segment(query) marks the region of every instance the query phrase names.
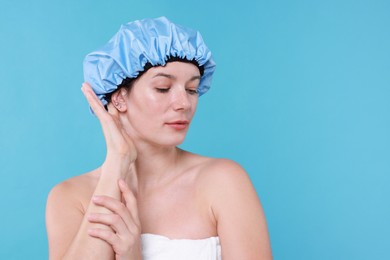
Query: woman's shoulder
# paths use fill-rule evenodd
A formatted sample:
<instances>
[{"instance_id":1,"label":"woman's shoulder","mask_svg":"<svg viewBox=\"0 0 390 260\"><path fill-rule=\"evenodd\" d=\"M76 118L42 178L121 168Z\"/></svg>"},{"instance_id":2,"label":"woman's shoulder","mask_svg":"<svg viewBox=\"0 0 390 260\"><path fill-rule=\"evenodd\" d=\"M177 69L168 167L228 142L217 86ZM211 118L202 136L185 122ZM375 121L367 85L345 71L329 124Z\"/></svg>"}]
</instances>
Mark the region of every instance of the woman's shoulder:
<instances>
[{"instance_id":1,"label":"woman's shoulder","mask_svg":"<svg viewBox=\"0 0 390 260\"><path fill-rule=\"evenodd\" d=\"M87 199L86 198L91 195L96 185L98 180L97 169L96 170L72 177L61 182L55 185L51 190L48 196L47 206L55 207L58 205L67 205L72 204L80 206L80 210L84 210L83 198Z\"/></svg>"},{"instance_id":2,"label":"woman's shoulder","mask_svg":"<svg viewBox=\"0 0 390 260\"><path fill-rule=\"evenodd\" d=\"M215 190L224 187L219 184L229 184L229 186L239 183L246 182L250 181L248 174L240 164L230 159L220 158L214 158L202 156L201 155L191 154L193 160L193 164L197 169L197 180L199 184L203 186L203 188L209 188Z\"/></svg>"},{"instance_id":3,"label":"woman's shoulder","mask_svg":"<svg viewBox=\"0 0 390 260\"><path fill-rule=\"evenodd\" d=\"M245 174L245 170L241 166L241 165L234 161L230 159L222 158L218 158L208 157L197 154L186 152L192 165L197 168L201 176L206 177L212 177L216 178L228 175L235 174Z\"/></svg>"},{"instance_id":4,"label":"woman's shoulder","mask_svg":"<svg viewBox=\"0 0 390 260\"><path fill-rule=\"evenodd\" d=\"M95 184L97 183L99 177L98 176L98 169L76 176L72 177L61 182L56 185L52 188L51 192L60 193L67 193L82 192L89 189L90 188Z\"/></svg>"},{"instance_id":5,"label":"woman's shoulder","mask_svg":"<svg viewBox=\"0 0 390 260\"><path fill-rule=\"evenodd\" d=\"M211 186L210 188L214 190L216 189L225 187L227 187L222 184L228 185L226 184L233 185L235 183L244 181L249 180L249 176L242 166L238 163L234 161L229 159L214 158L210 158L201 168L199 172L199 176L206 186Z\"/></svg>"}]
</instances>

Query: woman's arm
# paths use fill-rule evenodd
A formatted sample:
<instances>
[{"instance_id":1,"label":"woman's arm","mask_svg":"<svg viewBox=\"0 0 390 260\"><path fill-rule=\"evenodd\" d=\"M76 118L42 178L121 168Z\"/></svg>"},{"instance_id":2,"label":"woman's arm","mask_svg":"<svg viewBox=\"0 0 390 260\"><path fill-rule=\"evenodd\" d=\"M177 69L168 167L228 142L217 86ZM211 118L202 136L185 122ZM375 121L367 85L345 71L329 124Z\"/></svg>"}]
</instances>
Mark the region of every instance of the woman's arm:
<instances>
[{"instance_id":1,"label":"woman's arm","mask_svg":"<svg viewBox=\"0 0 390 260\"><path fill-rule=\"evenodd\" d=\"M222 259L227 260L243 259L250 260L255 260L272 259L271 247L264 213L258 197L254 188L246 172L237 164L228 160L217 160L207 168L206 181L205 183L208 196L211 200L211 208L217 223L217 231L221 241L222 255Z\"/></svg>"},{"instance_id":2,"label":"woman's arm","mask_svg":"<svg viewBox=\"0 0 390 260\"><path fill-rule=\"evenodd\" d=\"M100 170L100 177L84 215L79 205L80 197L69 182L65 182L55 187L50 193L47 204L46 220L49 241L50 259L111 259L115 258L119 259L124 256L134 259L141 259L140 242L140 223L138 217L136 199L130 190L124 182L118 183L119 179L124 179L135 174L130 168L136 157L136 151L131 141L121 128L118 116L113 108L109 108L110 113L107 113L88 85L83 87L83 91L88 101L101 123L107 144L107 157Z\"/></svg>"},{"instance_id":3,"label":"woman's arm","mask_svg":"<svg viewBox=\"0 0 390 260\"><path fill-rule=\"evenodd\" d=\"M81 207L80 198L76 197L81 193L77 190L77 186L71 181L67 181L60 184L53 188L49 195L46 210L46 222L48 235L50 259L114 259L114 252L111 245L101 239L92 237L88 234L88 230L94 228L111 229L107 225L103 225L98 223L92 223L88 221L88 216L93 213L112 213L107 208L97 205L91 200L85 213ZM105 195L120 200L120 193L117 182L121 176L119 167L112 165L109 173L103 168L108 168L111 163L107 163L101 170L101 176L95 189L92 195ZM110 174L112 176L106 177Z\"/></svg>"}]
</instances>

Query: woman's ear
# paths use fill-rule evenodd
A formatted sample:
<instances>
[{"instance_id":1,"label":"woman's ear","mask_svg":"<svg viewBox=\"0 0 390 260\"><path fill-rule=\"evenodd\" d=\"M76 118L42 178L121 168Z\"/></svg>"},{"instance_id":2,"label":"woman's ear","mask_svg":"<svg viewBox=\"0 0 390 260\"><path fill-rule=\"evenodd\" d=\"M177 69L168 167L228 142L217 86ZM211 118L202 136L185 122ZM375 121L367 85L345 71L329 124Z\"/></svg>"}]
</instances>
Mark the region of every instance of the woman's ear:
<instances>
[{"instance_id":1,"label":"woman's ear","mask_svg":"<svg viewBox=\"0 0 390 260\"><path fill-rule=\"evenodd\" d=\"M123 88L121 88L112 94L111 99L112 103L116 109L120 112L126 112L127 110L127 105L126 101L127 97L127 90Z\"/></svg>"}]
</instances>

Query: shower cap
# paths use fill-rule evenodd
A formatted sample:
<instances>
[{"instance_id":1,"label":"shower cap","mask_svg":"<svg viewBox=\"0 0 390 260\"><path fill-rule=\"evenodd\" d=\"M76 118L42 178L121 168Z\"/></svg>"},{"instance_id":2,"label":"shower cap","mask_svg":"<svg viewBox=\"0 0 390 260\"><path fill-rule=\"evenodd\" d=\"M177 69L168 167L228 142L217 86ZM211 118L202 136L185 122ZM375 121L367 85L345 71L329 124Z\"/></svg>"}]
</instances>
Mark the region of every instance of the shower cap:
<instances>
[{"instance_id":1,"label":"shower cap","mask_svg":"<svg viewBox=\"0 0 390 260\"><path fill-rule=\"evenodd\" d=\"M125 78L135 78L143 71L146 64L149 63L153 66L164 66L169 58L173 57L191 61L196 61L200 67L203 67L203 71L198 88L198 92L199 96L203 94L209 90L215 68L215 64L210 51L205 44L199 32L195 30L175 24L170 21L165 17L160 17L153 19L145 19L127 23L122 25L117 33L102 47L88 54L84 60L84 80L89 83L96 94L105 106L107 104L106 95L116 90Z\"/></svg>"}]
</instances>

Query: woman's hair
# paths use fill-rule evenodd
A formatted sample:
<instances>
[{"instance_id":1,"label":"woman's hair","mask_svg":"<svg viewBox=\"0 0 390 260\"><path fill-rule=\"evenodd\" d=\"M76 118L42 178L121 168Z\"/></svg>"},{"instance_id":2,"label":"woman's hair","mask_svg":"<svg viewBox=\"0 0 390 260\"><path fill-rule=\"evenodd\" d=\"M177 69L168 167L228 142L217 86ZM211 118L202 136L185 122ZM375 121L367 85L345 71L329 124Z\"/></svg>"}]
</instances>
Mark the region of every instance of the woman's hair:
<instances>
[{"instance_id":1,"label":"woman's hair","mask_svg":"<svg viewBox=\"0 0 390 260\"><path fill-rule=\"evenodd\" d=\"M107 110L107 105L111 102L111 98L114 92L118 91L123 88L127 90L128 91L130 91L135 81L139 78L147 71L151 68L157 66L153 66L150 62L147 62L144 67L144 70L139 73L136 78L130 78L126 77L117 87L117 89L113 92L106 94L105 99L109 103L105 106ZM166 63L171 62L177 61L182 62L190 63L196 66L199 70L201 76L203 75L204 71L204 66L200 66L196 60L194 59L190 60L183 58L171 56L167 58Z\"/></svg>"}]
</instances>

